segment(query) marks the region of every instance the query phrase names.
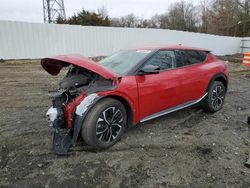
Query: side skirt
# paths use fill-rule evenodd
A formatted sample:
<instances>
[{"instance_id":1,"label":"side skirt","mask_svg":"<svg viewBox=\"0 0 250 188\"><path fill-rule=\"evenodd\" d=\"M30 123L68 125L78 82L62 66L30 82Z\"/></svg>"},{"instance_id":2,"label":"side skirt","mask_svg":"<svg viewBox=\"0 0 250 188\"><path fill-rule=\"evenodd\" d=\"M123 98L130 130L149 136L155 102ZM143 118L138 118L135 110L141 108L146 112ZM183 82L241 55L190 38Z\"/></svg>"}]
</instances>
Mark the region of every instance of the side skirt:
<instances>
[{"instance_id":1,"label":"side skirt","mask_svg":"<svg viewBox=\"0 0 250 188\"><path fill-rule=\"evenodd\" d=\"M200 102L206 97L208 93L205 94L205 95L200 98L201 99L189 101L183 104L173 107L167 109L156 113L146 117L144 119L140 120L140 123L156 118L170 113L186 108L196 104Z\"/></svg>"}]
</instances>

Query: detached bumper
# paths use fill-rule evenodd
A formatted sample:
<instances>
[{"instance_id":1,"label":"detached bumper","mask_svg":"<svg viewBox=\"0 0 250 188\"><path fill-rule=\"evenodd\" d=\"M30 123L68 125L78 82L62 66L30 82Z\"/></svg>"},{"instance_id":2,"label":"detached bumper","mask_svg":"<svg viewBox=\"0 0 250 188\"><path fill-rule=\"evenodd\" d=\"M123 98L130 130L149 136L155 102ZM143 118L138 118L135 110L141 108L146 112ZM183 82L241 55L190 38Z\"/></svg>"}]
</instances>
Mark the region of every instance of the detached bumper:
<instances>
[{"instance_id":1,"label":"detached bumper","mask_svg":"<svg viewBox=\"0 0 250 188\"><path fill-rule=\"evenodd\" d=\"M77 140L80 131L85 117L89 110L98 100L102 98L95 94L92 94L87 97L77 106L76 111L74 114L74 119L72 128L66 128L66 122L64 112L61 108L57 108L51 107L46 114L48 119L51 123L50 126L53 127L54 131L53 140L53 148L56 154L59 155L64 155L68 154L68 152L71 146L74 145Z\"/></svg>"},{"instance_id":2,"label":"detached bumper","mask_svg":"<svg viewBox=\"0 0 250 188\"><path fill-rule=\"evenodd\" d=\"M58 155L65 155L68 153L70 146L71 148L72 140L72 136L70 134L69 129L56 129L54 130L53 141L53 148L54 152Z\"/></svg>"},{"instance_id":3,"label":"detached bumper","mask_svg":"<svg viewBox=\"0 0 250 188\"><path fill-rule=\"evenodd\" d=\"M71 145L72 135L72 130L70 129L65 128L65 120L64 116L63 111L61 108L57 108L51 107L46 114L48 121L49 119L50 124L49 126L53 128L54 133L53 134L53 149L57 155L66 155Z\"/></svg>"}]
</instances>

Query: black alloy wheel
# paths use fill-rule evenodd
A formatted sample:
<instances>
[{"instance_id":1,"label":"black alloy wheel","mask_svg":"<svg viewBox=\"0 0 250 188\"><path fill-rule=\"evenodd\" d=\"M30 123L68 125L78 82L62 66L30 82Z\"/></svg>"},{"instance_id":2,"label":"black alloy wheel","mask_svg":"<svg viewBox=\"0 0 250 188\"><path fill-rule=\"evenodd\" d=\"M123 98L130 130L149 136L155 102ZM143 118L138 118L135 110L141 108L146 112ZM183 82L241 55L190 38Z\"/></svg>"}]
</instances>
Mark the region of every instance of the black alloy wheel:
<instances>
[{"instance_id":1,"label":"black alloy wheel","mask_svg":"<svg viewBox=\"0 0 250 188\"><path fill-rule=\"evenodd\" d=\"M123 124L123 118L124 120L121 110L115 107L109 107L106 109L100 114L96 124L96 135L99 141L107 143L109 143L116 139L116 138L119 134L122 128Z\"/></svg>"},{"instance_id":2,"label":"black alloy wheel","mask_svg":"<svg viewBox=\"0 0 250 188\"><path fill-rule=\"evenodd\" d=\"M93 106L87 114L83 123L81 133L82 137L86 143L96 149L105 149L110 147L120 140L124 132L125 128L127 124L127 115L126 110L122 103L115 99L111 98L103 98Z\"/></svg>"},{"instance_id":3,"label":"black alloy wheel","mask_svg":"<svg viewBox=\"0 0 250 188\"><path fill-rule=\"evenodd\" d=\"M213 113L218 111L222 109L225 99L226 93L226 89L222 82L216 81L214 81L211 85L208 90L208 93L204 101L204 109L208 111Z\"/></svg>"}]
</instances>

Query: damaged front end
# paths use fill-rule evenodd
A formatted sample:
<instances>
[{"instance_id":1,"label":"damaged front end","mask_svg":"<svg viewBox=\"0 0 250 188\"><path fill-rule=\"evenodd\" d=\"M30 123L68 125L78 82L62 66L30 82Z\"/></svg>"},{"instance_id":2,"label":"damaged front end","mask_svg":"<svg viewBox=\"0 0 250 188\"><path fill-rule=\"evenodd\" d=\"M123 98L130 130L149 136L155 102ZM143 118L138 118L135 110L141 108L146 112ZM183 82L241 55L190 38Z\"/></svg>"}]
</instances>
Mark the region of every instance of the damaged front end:
<instances>
[{"instance_id":1,"label":"damaged front end","mask_svg":"<svg viewBox=\"0 0 250 188\"><path fill-rule=\"evenodd\" d=\"M58 56L58 57L42 59L41 63L44 69L52 75L57 75L63 67L67 67L70 66L66 75L59 84L59 89L56 91L48 93L52 98L52 106L46 114L51 126L54 130L53 141L53 148L56 154L61 155L66 155L68 152L70 147L76 142L84 120L84 118L89 110L102 96L98 96L98 92L102 91L115 89L117 84L114 84L114 75L90 60L89 59L71 56Z\"/></svg>"},{"instance_id":2,"label":"damaged front end","mask_svg":"<svg viewBox=\"0 0 250 188\"><path fill-rule=\"evenodd\" d=\"M73 96L66 96L66 92L62 92L58 91L59 92L54 92L50 94L52 98L52 106L46 114L50 122L50 126L54 128L53 143L53 148L56 154L60 155L64 155L68 153L69 148L75 143L78 137L82 124L85 115L91 105L99 98L97 94L92 94L86 97L86 93L82 92L70 103L66 103L65 98L71 97ZM75 113L77 108L78 108L78 113Z\"/></svg>"}]
</instances>

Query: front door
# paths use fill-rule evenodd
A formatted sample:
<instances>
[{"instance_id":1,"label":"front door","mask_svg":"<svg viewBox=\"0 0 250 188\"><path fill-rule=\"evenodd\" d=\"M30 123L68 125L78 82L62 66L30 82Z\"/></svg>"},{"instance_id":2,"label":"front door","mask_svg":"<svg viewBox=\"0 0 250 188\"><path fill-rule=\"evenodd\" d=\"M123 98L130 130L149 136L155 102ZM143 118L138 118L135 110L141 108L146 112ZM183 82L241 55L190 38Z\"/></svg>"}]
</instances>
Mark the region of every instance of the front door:
<instances>
[{"instance_id":1,"label":"front door","mask_svg":"<svg viewBox=\"0 0 250 188\"><path fill-rule=\"evenodd\" d=\"M146 117L174 106L181 104L182 100L178 97L180 88L179 89L180 84L180 80L178 76L175 71L175 56L174 51L167 51L163 50L158 52L144 64L146 65L155 65L159 66L161 70L159 74L136 75L136 79L138 84L138 95L140 111L140 120Z\"/></svg>"}]
</instances>

